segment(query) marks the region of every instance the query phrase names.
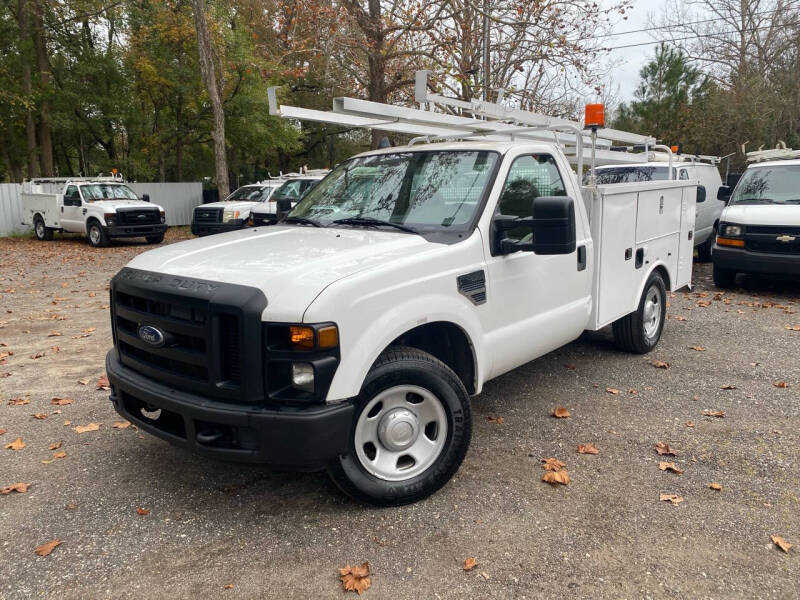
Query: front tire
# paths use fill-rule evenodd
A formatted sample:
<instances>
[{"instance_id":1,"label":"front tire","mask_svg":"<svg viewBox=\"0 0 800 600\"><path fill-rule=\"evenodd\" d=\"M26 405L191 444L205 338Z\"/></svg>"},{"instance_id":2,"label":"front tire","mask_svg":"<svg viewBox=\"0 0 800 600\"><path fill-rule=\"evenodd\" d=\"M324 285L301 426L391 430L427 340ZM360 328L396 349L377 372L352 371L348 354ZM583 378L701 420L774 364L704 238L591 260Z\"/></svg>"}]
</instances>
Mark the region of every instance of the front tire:
<instances>
[{"instance_id":1,"label":"front tire","mask_svg":"<svg viewBox=\"0 0 800 600\"><path fill-rule=\"evenodd\" d=\"M736 278L736 271L721 268L715 265L714 264L712 273L713 281L716 287L725 288L725 289L734 287Z\"/></svg>"},{"instance_id":2,"label":"front tire","mask_svg":"<svg viewBox=\"0 0 800 600\"><path fill-rule=\"evenodd\" d=\"M617 320L612 324L615 343L620 349L637 354L644 354L651 351L659 343L666 317L666 286L660 273L654 271L647 280L637 310Z\"/></svg>"},{"instance_id":3,"label":"front tire","mask_svg":"<svg viewBox=\"0 0 800 600\"><path fill-rule=\"evenodd\" d=\"M161 234L150 236L146 236L145 238L147 243L150 244L158 244L164 241L165 234L161 233Z\"/></svg>"},{"instance_id":4,"label":"front tire","mask_svg":"<svg viewBox=\"0 0 800 600\"><path fill-rule=\"evenodd\" d=\"M90 244L95 247L104 247L108 245L108 238L103 227L102 227L98 221L91 221L88 226L87 234Z\"/></svg>"},{"instance_id":5,"label":"front tire","mask_svg":"<svg viewBox=\"0 0 800 600\"><path fill-rule=\"evenodd\" d=\"M356 400L355 420L349 453L340 456L328 467L329 474L339 488L357 501L380 506L395 506L416 502L436 492L455 474L464 458L470 444L472 419L469 396L462 382L449 367L428 353L410 347L394 346L384 352L373 365Z\"/></svg>"},{"instance_id":6,"label":"front tire","mask_svg":"<svg viewBox=\"0 0 800 600\"><path fill-rule=\"evenodd\" d=\"M716 235L716 231L712 231L712 233L709 237L704 243L697 247L698 257L698 262L705 263L712 261L712 249Z\"/></svg>"},{"instance_id":7,"label":"front tire","mask_svg":"<svg viewBox=\"0 0 800 600\"><path fill-rule=\"evenodd\" d=\"M53 239L53 229L46 226L44 221L42 217L37 215L34 221L34 230L37 240L42 241L49 241Z\"/></svg>"}]
</instances>

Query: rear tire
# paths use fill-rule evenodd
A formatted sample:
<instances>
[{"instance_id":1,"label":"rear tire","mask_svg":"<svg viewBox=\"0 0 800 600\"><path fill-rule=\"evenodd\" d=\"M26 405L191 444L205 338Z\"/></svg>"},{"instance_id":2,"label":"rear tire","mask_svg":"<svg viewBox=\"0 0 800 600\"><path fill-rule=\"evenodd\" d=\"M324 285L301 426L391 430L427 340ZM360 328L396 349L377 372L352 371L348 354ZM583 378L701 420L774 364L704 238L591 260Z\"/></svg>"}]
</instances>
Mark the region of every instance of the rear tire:
<instances>
[{"instance_id":1,"label":"rear tire","mask_svg":"<svg viewBox=\"0 0 800 600\"><path fill-rule=\"evenodd\" d=\"M158 244L164 241L165 234L161 234L152 236L146 236L145 238L147 243L150 244Z\"/></svg>"},{"instance_id":2,"label":"rear tire","mask_svg":"<svg viewBox=\"0 0 800 600\"><path fill-rule=\"evenodd\" d=\"M647 280L637 310L615 321L612 326L615 344L621 349L631 353L644 354L651 351L659 343L666 317L666 286L660 273L654 271Z\"/></svg>"},{"instance_id":3,"label":"rear tire","mask_svg":"<svg viewBox=\"0 0 800 600\"><path fill-rule=\"evenodd\" d=\"M95 247L104 247L108 245L108 238L103 227L102 227L98 221L94 220L88 224L87 234L90 244Z\"/></svg>"},{"instance_id":4,"label":"rear tire","mask_svg":"<svg viewBox=\"0 0 800 600\"><path fill-rule=\"evenodd\" d=\"M715 265L714 264L712 275L715 286L721 288L731 288L735 286L736 276L736 271L721 268Z\"/></svg>"},{"instance_id":5,"label":"rear tire","mask_svg":"<svg viewBox=\"0 0 800 600\"><path fill-rule=\"evenodd\" d=\"M709 237L704 243L697 247L698 257L698 262L705 263L712 261L712 249L716 235L716 234L713 230Z\"/></svg>"},{"instance_id":6,"label":"rear tire","mask_svg":"<svg viewBox=\"0 0 800 600\"><path fill-rule=\"evenodd\" d=\"M36 238L40 241L49 241L53 239L53 229L46 226L42 217L37 215L34 221L34 231Z\"/></svg>"},{"instance_id":7,"label":"rear tire","mask_svg":"<svg viewBox=\"0 0 800 600\"><path fill-rule=\"evenodd\" d=\"M367 376L361 392L355 400L355 419L348 453L340 456L329 466L328 471L335 484L346 494L358 501L379 506L394 506L413 503L434 493L452 478L466 455L470 443L472 419L469 396L462 382L449 367L428 353L410 347L392 346L377 359Z\"/></svg>"}]
</instances>

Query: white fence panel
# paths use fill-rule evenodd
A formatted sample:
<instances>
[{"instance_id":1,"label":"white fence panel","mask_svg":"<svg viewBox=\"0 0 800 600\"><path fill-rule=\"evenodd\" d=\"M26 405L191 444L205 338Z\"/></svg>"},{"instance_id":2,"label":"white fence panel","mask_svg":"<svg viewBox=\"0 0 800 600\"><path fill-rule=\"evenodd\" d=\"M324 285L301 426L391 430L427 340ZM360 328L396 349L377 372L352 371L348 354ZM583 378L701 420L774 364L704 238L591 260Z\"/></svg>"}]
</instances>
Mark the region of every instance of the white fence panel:
<instances>
[{"instance_id":1,"label":"white fence panel","mask_svg":"<svg viewBox=\"0 0 800 600\"><path fill-rule=\"evenodd\" d=\"M170 226L190 225L192 218L193 209L202 203L202 182L180 182L178 183L129 183L128 185L140 196L145 193L149 194L151 201L163 207L166 213L167 223ZM32 230L31 228L21 225L22 217L21 195L22 189L22 184L0 184L0 237ZM64 185L59 185L57 192L62 189Z\"/></svg>"},{"instance_id":2,"label":"white fence panel","mask_svg":"<svg viewBox=\"0 0 800 600\"><path fill-rule=\"evenodd\" d=\"M146 193L150 196L150 201L163 207L166 213L167 225L172 226L178 226L191 224L193 209L202 203L202 182L181 182L179 183L132 183L128 184L138 196Z\"/></svg>"},{"instance_id":3,"label":"white fence panel","mask_svg":"<svg viewBox=\"0 0 800 600\"><path fill-rule=\"evenodd\" d=\"M21 185L17 184L0 184L0 236L7 236L14 233L24 232L29 229L21 224L22 219L21 200L20 202Z\"/></svg>"}]
</instances>

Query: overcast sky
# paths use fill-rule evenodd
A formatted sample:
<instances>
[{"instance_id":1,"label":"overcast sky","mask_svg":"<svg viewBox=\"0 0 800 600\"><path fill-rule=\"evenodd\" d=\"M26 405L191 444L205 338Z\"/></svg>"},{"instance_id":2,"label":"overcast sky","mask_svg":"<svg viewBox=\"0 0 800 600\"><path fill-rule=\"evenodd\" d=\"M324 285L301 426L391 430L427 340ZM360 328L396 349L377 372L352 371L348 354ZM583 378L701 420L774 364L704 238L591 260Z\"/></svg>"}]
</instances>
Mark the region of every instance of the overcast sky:
<instances>
[{"instance_id":1,"label":"overcast sky","mask_svg":"<svg viewBox=\"0 0 800 600\"><path fill-rule=\"evenodd\" d=\"M655 48L655 44L615 50L610 53L610 58L619 64L611 71L611 90L619 86L618 97L620 101L629 101L632 97L639 80L639 70L651 57ZM659 17L663 2L658 0L634 0L632 10L627 11L628 20L617 17L618 22L612 31L615 33L641 29L649 27L648 16ZM621 35L617 35L607 38L607 46L617 46L655 41L652 32L640 32ZM603 4L608 5L613 4L614 0L604 0Z\"/></svg>"}]
</instances>

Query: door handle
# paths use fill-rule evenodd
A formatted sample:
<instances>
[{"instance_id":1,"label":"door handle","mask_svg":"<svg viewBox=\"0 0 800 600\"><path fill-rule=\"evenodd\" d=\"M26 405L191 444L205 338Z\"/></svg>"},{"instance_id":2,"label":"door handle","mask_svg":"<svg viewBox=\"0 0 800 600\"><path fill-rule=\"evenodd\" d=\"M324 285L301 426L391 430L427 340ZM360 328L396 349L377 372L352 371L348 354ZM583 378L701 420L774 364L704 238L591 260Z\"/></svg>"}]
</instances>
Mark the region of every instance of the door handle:
<instances>
[{"instance_id":1,"label":"door handle","mask_svg":"<svg viewBox=\"0 0 800 600\"><path fill-rule=\"evenodd\" d=\"M586 245L582 245L577 248L577 270L582 271L586 269L587 262L586 257Z\"/></svg>"}]
</instances>

